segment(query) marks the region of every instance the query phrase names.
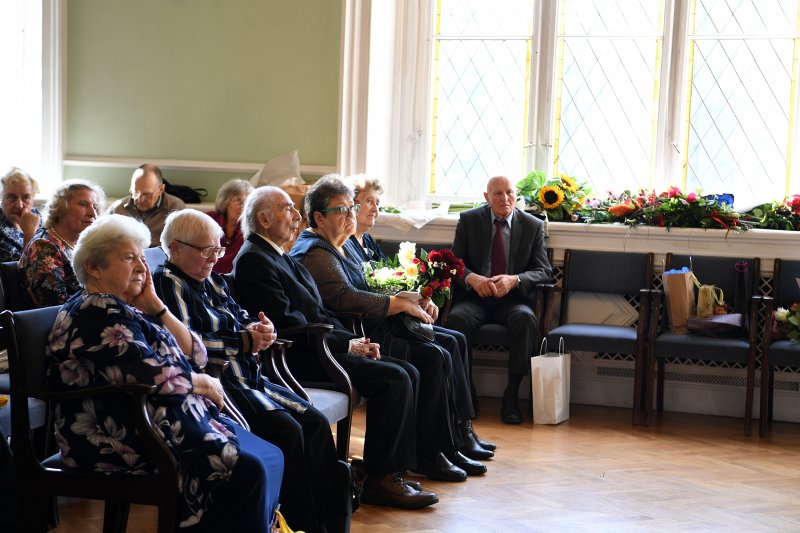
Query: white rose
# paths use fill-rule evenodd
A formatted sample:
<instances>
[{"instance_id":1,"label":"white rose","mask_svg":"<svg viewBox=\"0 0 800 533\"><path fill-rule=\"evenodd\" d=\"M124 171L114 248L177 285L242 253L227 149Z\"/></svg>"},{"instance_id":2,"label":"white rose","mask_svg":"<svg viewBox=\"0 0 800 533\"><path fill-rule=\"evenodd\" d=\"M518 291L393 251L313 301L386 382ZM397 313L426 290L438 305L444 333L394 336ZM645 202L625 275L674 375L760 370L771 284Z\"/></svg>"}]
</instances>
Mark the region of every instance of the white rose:
<instances>
[{"instance_id":1,"label":"white rose","mask_svg":"<svg viewBox=\"0 0 800 533\"><path fill-rule=\"evenodd\" d=\"M406 241L399 244L398 262L404 267L406 267L411 264L415 256L416 248L416 244Z\"/></svg>"}]
</instances>

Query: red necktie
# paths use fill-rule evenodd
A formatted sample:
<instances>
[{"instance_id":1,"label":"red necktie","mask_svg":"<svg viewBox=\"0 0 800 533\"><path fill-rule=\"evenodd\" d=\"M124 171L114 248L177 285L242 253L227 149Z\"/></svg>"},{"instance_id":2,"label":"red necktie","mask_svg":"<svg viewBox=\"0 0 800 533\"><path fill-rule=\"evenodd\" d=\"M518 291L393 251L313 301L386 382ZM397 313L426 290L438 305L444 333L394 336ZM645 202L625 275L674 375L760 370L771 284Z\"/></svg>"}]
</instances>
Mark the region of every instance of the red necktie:
<instances>
[{"instance_id":1,"label":"red necktie","mask_svg":"<svg viewBox=\"0 0 800 533\"><path fill-rule=\"evenodd\" d=\"M502 231L503 231L503 227L506 223L503 220L495 219L495 233L493 241L491 263L491 277L506 273L505 254L505 250Z\"/></svg>"}]
</instances>

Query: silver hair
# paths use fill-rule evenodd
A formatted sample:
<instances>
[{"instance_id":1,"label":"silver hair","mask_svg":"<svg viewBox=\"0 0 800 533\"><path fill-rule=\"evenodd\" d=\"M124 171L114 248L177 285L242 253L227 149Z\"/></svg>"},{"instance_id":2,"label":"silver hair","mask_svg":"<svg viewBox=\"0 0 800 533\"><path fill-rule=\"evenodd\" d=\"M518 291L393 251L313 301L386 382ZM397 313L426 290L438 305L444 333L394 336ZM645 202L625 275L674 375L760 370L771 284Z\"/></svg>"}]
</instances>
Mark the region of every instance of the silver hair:
<instances>
[{"instance_id":1,"label":"silver hair","mask_svg":"<svg viewBox=\"0 0 800 533\"><path fill-rule=\"evenodd\" d=\"M366 192L372 190L379 195L383 193L383 188L379 180L371 178L365 174L358 174L347 177L346 181L353 189L354 193L354 197L362 192Z\"/></svg>"},{"instance_id":2,"label":"silver hair","mask_svg":"<svg viewBox=\"0 0 800 533\"><path fill-rule=\"evenodd\" d=\"M165 225L160 237L161 246L168 258L171 257L171 251L169 247L172 242L178 240L188 242L196 241L207 235L212 235L218 240L223 236L223 229L208 215L202 212L192 209L187 208L182 210L171 212L166 219Z\"/></svg>"},{"instance_id":3,"label":"silver hair","mask_svg":"<svg viewBox=\"0 0 800 533\"><path fill-rule=\"evenodd\" d=\"M24 183L29 184L34 195L38 192L38 185L37 181L24 171L16 167L12 167L0 180L0 193L8 186L14 183Z\"/></svg>"},{"instance_id":4,"label":"silver hair","mask_svg":"<svg viewBox=\"0 0 800 533\"><path fill-rule=\"evenodd\" d=\"M75 191L82 190L90 190L94 192L97 198L97 205L96 210L99 214L104 210L106 197L102 188L95 184L85 180L79 179L75 179L62 182L45 205L44 212L46 220L43 227L51 228L59 221L66 211L68 202L70 201Z\"/></svg>"},{"instance_id":5,"label":"silver hair","mask_svg":"<svg viewBox=\"0 0 800 533\"><path fill-rule=\"evenodd\" d=\"M218 191L215 203L215 208L217 212L224 213L226 212L231 199L234 196L242 194L246 196L252 192L254 188L248 181L241 179L233 179L223 184Z\"/></svg>"},{"instance_id":6,"label":"silver hair","mask_svg":"<svg viewBox=\"0 0 800 533\"><path fill-rule=\"evenodd\" d=\"M101 268L107 266L109 253L119 248L121 244L131 242L139 244L143 249L149 246L151 238L150 230L141 222L128 216L116 214L106 214L100 216L88 227L82 231L75 246L72 259L72 267L79 282L85 287L88 279L86 265L93 265Z\"/></svg>"},{"instance_id":7,"label":"silver hair","mask_svg":"<svg viewBox=\"0 0 800 533\"><path fill-rule=\"evenodd\" d=\"M255 189L248 197L244 205L242 213L239 220L244 239L247 239L251 233L258 233L258 214L264 211L268 211L270 217L274 216L272 211L276 204L276 199L286 194L283 190L278 187L272 186L263 186Z\"/></svg>"}]
</instances>

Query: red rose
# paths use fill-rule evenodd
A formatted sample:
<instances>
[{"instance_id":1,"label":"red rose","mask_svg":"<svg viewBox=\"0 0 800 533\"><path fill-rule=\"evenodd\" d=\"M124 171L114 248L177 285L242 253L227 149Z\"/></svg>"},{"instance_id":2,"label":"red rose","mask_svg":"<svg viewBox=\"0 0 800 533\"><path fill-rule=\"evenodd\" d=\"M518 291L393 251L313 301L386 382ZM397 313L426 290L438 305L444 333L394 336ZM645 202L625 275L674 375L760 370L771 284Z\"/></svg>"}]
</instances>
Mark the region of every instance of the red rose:
<instances>
[{"instance_id":1,"label":"red rose","mask_svg":"<svg viewBox=\"0 0 800 533\"><path fill-rule=\"evenodd\" d=\"M433 290L430 286L426 286L421 289L421 293L424 297L429 298L433 295Z\"/></svg>"},{"instance_id":2,"label":"red rose","mask_svg":"<svg viewBox=\"0 0 800 533\"><path fill-rule=\"evenodd\" d=\"M451 280L449 279L444 279L441 284L441 288L444 289L450 288L451 284Z\"/></svg>"},{"instance_id":3,"label":"red rose","mask_svg":"<svg viewBox=\"0 0 800 533\"><path fill-rule=\"evenodd\" d=\"M428 285L434 290L439 288L441 284L439 280L434 280Z\"/></svg>"},{"instance_id":4,"label":"red rose","mask_svg":"<svg viewBox=\"0 0 800 533\"><path fill-rule=\"evenodd\" d=\"M692 192L688 194L686 200L691 203L691 202L695 202L697 198L697 196L695 192Z\"/></svg>"}]
</instances>

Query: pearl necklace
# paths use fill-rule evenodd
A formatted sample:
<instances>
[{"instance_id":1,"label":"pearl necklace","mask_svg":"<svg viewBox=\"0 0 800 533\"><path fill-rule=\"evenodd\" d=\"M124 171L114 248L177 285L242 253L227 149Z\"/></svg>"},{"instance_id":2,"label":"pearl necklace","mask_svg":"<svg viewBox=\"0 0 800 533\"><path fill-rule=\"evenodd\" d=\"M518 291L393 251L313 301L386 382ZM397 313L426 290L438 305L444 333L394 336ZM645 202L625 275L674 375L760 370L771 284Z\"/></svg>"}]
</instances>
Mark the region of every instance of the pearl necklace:
<instances>
[{"instance_id":1,"label":"pearl necklace","mask_svg":"<svg viewBox=\"0 0 800 533\"><path fill-rule=\"evenodd\" d=\"M73 250L74 246L74 243L71 243L58 232L55 228L56 227L52 227L50 228L49 228L64 244L69 250Z\"/></svg>"}]
</instances>

